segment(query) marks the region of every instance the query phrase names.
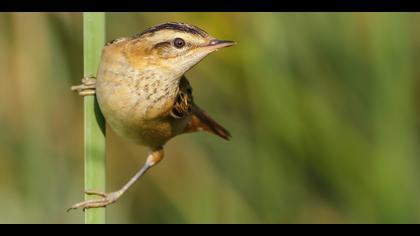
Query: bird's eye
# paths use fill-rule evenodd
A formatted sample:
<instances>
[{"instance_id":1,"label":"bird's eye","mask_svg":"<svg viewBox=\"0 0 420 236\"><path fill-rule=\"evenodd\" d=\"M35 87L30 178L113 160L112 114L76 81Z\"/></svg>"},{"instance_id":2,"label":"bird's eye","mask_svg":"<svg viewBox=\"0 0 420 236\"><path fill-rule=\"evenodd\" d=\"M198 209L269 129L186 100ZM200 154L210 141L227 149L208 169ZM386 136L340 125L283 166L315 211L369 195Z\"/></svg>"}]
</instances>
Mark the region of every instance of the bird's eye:
<instances>
[{"instance_id":1,"label":"bird's eye","mask_svg":"<svg viewBox=\"0 0 420 236\"><path fill-rule=\"evenodd\" d=\"M175 38L173 42L174 46L177 48L181 48L185 46L185 41L181 38Z\"/></svg>"}]
</instances>

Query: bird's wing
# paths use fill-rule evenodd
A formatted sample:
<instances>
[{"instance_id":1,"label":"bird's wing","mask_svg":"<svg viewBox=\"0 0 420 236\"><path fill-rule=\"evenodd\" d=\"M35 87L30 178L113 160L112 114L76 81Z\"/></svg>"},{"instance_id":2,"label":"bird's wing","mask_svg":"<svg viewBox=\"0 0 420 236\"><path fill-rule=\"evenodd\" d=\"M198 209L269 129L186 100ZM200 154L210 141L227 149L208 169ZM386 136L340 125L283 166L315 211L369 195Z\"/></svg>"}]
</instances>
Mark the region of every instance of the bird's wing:
<instances>
[{"instance_id":1,"label":"bird's wing","mask_svg":"<svg viewBox=\"0 0 420 236\"><path fill-rule=\"evenodd\" d=\"M228 141L231 137L230 133L223 127L214 120L203 110L193 103L192 108L191 106L192 116L190 121L187 125L184 131L185 132L192 132L199 131L203 130L214 134Z\"/></svg>"},{"instance_id":2,"label":"bird's wing","mask_svg":"<svg viewBox=\"0 0 420 236\"><path fill-rule=\"evenodd\" d=\"M180 80L179 85L179 90L174 104L170 113L171 116L176 119L181 119L192 113L193 98L192 93L192 89L188 81L184 75Z\"/></svg>"},{"instance_id":3,"label":"bird's wing","mask_svg":"<svg viewBox=\"0 0 420 236\"><path fill-rule=\"evenodd\" d=\"M180 80L179 87L179 91L177 97L170 114L173 118L177 119L181 119L191 114L191 118L184 131L185 133L190 132L202 131L203 130L212 133L221 137L227 140L231 137L230 133L224 128L210 117L205 111L200 108L193 102L192 89L187 79L184 75Z\"/></svg>"}]
</instances>

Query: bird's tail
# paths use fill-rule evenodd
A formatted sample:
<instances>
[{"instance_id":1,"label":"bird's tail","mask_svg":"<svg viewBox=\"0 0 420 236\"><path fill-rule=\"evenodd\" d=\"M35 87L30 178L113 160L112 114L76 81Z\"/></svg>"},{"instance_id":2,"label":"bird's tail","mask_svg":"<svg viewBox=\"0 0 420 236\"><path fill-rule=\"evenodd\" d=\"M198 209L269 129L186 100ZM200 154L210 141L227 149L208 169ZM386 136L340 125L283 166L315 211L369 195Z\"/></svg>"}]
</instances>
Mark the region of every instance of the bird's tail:
<instances>
[{"instance_id":1,"label":"bird's tail","mask_svg":"<svg viewBox=\"0 0 420 236\"><path fill-rule=\"evenodd\" d=\"M184 132L193 132L203 130L214 134L228 141L231 137L230 133L223 127L214 120L203 110L194 104L192 107L192 115L193 113L191 120L185 129Z\"/></svg>"}]
</instances>

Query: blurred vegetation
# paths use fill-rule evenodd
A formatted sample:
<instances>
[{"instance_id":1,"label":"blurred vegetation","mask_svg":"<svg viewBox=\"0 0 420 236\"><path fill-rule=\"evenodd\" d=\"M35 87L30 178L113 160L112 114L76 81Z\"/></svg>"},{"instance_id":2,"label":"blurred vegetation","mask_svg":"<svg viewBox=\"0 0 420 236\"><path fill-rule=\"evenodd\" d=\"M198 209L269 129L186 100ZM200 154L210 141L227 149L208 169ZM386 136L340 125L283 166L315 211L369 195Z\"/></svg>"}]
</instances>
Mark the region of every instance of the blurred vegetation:
<instances>
[{"instance_id":1,"label":"blurred vegetation","mask_svg":"<svg viewBox=\"0 0 420 236\"><path fill-rule=\"evenodd\" d=\"M184 13L108 13L107 18L107 40L136 33L150 26L167 21L179 21L197 25L216 37L235 40L239 44L211 55L187 74L194 88L196 101L232 132L234 138L229 143L205 132L180 136L168 143L165 161L149 173L116 204L108 208L108 222L115 223L420 223L420 185L419 115L420 41L419 14L394 13ZM66 213L65 208L83 199L83 99L70 92L69 87L78 83L82 75L82 15L78 13L18 13L12 14L0 13L0 209L0 223L83 223L82 211ZM116 190L131 177L144 162L147 150L117 136L109 129L107 140L108 170L108 190Z\"/></svg>"}]
</instances>

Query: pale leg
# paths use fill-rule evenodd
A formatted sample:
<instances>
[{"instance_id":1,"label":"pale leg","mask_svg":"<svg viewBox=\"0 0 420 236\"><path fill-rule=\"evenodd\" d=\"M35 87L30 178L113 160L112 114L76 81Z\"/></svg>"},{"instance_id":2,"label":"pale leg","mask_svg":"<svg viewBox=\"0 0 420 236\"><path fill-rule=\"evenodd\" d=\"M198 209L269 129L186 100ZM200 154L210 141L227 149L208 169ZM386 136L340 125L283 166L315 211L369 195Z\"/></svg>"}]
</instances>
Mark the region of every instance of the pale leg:
<instances>
[{"instance_id":1,"label":"pale leg","mask_svg":"<svg viewBox=\"0 0 420 236\"><path fill-rule=\"evenodd\" d=\"M102 197L99 199L93 199L84 201L76 204L69 208L67 211L74 209L82 208L83 210L93 208L105 207L115 202L142 176L152 167L161 161L164 155L163 148L160 148L155 150L150 153L144 166L119 190L115 192L107 193L96 191L90 190L84 191L88 195L96 195Z\"/></svg>"}]
</instances>

